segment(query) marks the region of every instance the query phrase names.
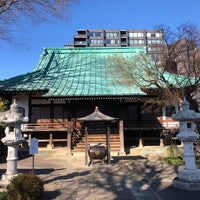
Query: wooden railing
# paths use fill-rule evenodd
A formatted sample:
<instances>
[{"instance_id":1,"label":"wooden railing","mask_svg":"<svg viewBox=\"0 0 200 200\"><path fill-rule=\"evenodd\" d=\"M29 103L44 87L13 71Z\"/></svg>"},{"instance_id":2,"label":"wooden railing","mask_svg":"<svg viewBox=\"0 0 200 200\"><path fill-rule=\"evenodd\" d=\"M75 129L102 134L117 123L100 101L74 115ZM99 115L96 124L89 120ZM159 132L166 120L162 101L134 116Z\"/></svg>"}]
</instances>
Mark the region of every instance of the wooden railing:
<instances>
[{"instance_id":1,"label":"wooden railing","mask_svg":"<svg viewBox=\"0 0 200 200\"><path fill-rule=\"evenodd\" d=\"M54 122L52 123L48 122L44 123L45 122L41 123L32 123L22 124L22 131L25 132L29 132L46 131L67 131L68 125L68 123L64 122L66 123Z\"/></svg>"},{"instance_id":2,"label":"wooden railing","mask_svg":"<svg viewBox=\"0 0 200 200\"><path fill-rule=\"evenodd\" d=\"M27 141L30 145L30 141L32 137L36 137L37 138L39 143L47 143L48 146L52 148L54 147L55 142L65 142L67 145L68 140L66 132L68 131L68 126L69 126L67 122L63 123L59 122L52 122L54 123L48 122L40 122L36 123L32 123L22 124L22 132L25 137L26 134L27 138ZM63 132L62 135L62 137L58 138L57 137L57 133L59 132ZM42 136L41 132L45 132L48 134L44 137L46 138L40 136Z\"/></svg>"},{"instance_id":3,"label":"wooden railing","mask_svg":"<svg viewBox=\"0 0 200 200\"><path fill-rule=\"evenodd\" d=\"M69 129L72 131L74 126L68 127L70 126L70 122L66 121L61 122L57 121L55 121L52 123L48 121L40 121L36 123L31 123L23 124L22 127L22 133L27 135L28 143L32 137L36 137L39 139L39 143L43 142L47 142L51 147L53 147L55 142L68 142L70 145L73 139L69 134L66 134ZM152 131L158 131L174 129L178 129L179 127L179 122L177 122L171 119L172 118L166 118L164 121L162 118L158 118L158 120L140 120L132 121L128 120L123 121L123 130L126 131L130 131L134 130L140 132L147 131L145 132ZM147 140L155 140L154 136L150 137L145 137L142 139ZM57 132L61 132L62 137L58 138L57 137ZM41 136L43 136L42 132L46 132L45 137L45 138ZM76 124L76 127L80 127L81 129L81 124ZM141 136L140 134L139 138L133 138L141 140ZM116 131L113 132L118 133L116 128L115 126ZM94 130L90 130L91 134ZM95 129L96 132L99 129Z\"/></svg>"},{"instance_id":4,"label":"wooden railing","mask_svg":"<svg viewBox=\"0 0 200 200\"><path fill-rule=\"evenodd\" d=\"M154 130L171 129L178 129L179 127L179 122L177 121L175 121L171 118L161 119L163 118L158 118L158 120L142 120L128 121L124 121L124 129L127 130Z\"/></svg>"},{"instance_id":5,"label":"wooden railing","mask_svg":"<svg viewBox=\"0 0 200 200\"><path fill-rule=\"evenodd\" d=\"M163 127L165 129L178 129L179 127L179 122L178 121L174 121L171 117L166 117L166 119L162 119L161 117L159 118L158 119L160 123Z\"/></svg>"},{"instance_id":6,"label":"wooden railing","mask_svg":"<svg viewBox=\"0 0 200 200\"><path fill-rule=\"evenodd\" d=\"M159 121L153 120L142 120L132 121L128 120L130 121L124 121L124 129L127 130L161 130L163 128L161 124L160 125Z\"/></svg>"}]
</instances>

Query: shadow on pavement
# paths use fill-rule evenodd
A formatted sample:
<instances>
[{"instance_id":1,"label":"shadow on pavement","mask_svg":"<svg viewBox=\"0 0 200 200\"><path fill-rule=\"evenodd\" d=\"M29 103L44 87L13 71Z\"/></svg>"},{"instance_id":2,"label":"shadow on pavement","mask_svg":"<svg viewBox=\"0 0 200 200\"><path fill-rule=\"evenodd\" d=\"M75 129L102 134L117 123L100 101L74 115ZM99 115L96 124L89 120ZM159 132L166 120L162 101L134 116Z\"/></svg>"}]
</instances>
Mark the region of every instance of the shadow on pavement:
<instances>
[{"instance_id":1,"label":"shadow on pavement","mask_svg":"<svg viewBox=\"0 0 200 200\"><path fill-rule=\"evenodd\" d=\"M145 160L146 160L146 158L142 156L112 156L112 160L113 158L112 163L116 163L120 161L127 160L142 160L140 159Z\"/></svg>"}]
</instances>

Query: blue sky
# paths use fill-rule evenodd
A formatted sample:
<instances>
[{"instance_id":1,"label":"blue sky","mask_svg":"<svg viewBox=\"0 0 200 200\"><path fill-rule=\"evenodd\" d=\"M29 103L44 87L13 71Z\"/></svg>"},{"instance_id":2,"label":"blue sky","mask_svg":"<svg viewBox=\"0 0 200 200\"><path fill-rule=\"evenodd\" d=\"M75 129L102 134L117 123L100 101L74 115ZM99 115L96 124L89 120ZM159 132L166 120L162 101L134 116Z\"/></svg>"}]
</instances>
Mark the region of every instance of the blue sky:
<instances>
[{"instance_id":1,"label":"blue sky","mask_svg":"<svg viewBox=\"0 0 200 200\"><path fill-rule=\"evenodd\" d=\"M32 24L28 22L21 24L14 33L16 42L20 44L16 46L0 41L0 56L1 60L0 65L1 69L0 80L6 79L18 75L30 72L34 69L44 48L47 47L53 47L57 48L62 47L67 43L71 43L75 34L76 34L77 29L152 29L156 26L162 24L174 28L183 23L188 22L194 23L200 27L200 11L199 13L200 4L200 0L122 0L80 0L79 4L72 4L70 7L70 12L67 20L58 20L52 19L51 22L46 23Z\"/></svg>"}]
</instances>

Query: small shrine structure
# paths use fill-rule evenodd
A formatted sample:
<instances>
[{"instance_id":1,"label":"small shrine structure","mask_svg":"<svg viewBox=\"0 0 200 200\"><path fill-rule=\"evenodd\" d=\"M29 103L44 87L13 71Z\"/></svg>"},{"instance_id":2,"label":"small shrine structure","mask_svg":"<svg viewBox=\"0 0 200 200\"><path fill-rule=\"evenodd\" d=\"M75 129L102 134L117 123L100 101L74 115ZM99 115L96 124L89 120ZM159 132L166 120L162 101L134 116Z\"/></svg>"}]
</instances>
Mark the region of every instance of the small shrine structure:
<instances>
[{"instance_id":1,"label":"small shrine structure","mask_svg":"<svg viewBox=\"0 0 200 200\"><path fill-rule=\"evenodd\" d=\"M110 126L111 122L113 122L117 120L117 118L114 118L104 114L99 111L98 107L95 107L95 111L92 113L84 117L80 118L78 118L78 121L83 122L85 127L85 163L87 166L88 162L88 150L89 145L93 145L96 146L93 144L88 144L88 139L87 141L88 135L88 128L89 128L95 125L95 124L99 125L99 127L103 125L103 128L106 128L106 148L107 164L110 164ZM89 165L90 165L92 158L90 158L90 162ZM98 151L98 154L102 153ZM103 144L99 145L102 146L102 145Z\"/></svg>"},{"instance_id":2,"label":"small shrine structure","mask_svg":"<svg viewBox=\"0 0 200 200\"><path fill-rule=\"evenodd\" d=\"M5 128L5 132L6 136L3 138L1 140L4 145L7 145L7 159L6 157L7 162L7 166L6 173L2 175L1 184L2 185L7 185L12 178L18 174L17 167L18 156L18 152L19 144L23 143L26 140L22 137L21 130L21 124L27 122L29 118L25 117L25 119L20 112L19 114L18 104L17 106L15 99L14 102L10 107L10 110L5 112L1 115L0 122L1 122L5 123L6 127Z\"/></svg>"},{"instance_id":3,"label":"small shrine structure","mask_svg":"<svg viewBox=\"0 0 200 200\"><path fill-rule=\"evenodd\" d=\"M195 158L194 147L193 143L199 136L195 132L196 124L195 126L195 121L200 118L200 113L197 113L192 110L189 109L189 104L187 101L183 101L182 104L182 110L180 111L176 114L172 115L172 118L180 122L180 130L177 136L183 143L184 147L184 155L185 165L182 171L179 172L178 177L175 178L173 183L174 187L180 188L182 189L194 191L196 190L200 190L200 169L197 169L195 162Z\"/></svg>"}]
</instances>

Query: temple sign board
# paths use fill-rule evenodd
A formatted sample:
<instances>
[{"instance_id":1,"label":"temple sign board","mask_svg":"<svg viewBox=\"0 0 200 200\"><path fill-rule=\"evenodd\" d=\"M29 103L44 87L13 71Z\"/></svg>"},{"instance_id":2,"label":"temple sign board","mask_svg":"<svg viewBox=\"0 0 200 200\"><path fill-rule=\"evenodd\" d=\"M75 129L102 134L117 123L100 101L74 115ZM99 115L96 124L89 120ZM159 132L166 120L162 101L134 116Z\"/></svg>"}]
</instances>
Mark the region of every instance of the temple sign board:
<instances>
[{"instance_id":1,"label":"temple sign board","mask_svg":"<svg viewBox=\"0 0 200 200\"><path fill-rule=\"evenodd\" d=\"M30 141L29 154L32 155L38 154L38 139L34 138L33 137Z\"/></svg>"}]
</instances>

